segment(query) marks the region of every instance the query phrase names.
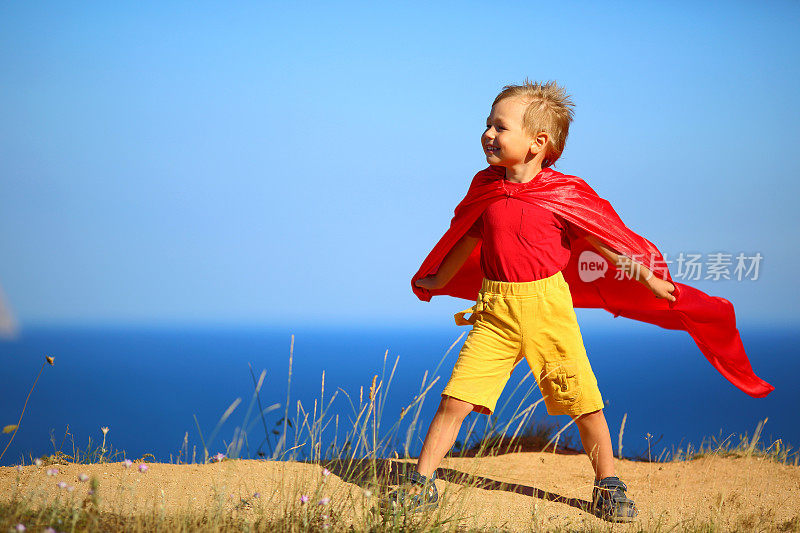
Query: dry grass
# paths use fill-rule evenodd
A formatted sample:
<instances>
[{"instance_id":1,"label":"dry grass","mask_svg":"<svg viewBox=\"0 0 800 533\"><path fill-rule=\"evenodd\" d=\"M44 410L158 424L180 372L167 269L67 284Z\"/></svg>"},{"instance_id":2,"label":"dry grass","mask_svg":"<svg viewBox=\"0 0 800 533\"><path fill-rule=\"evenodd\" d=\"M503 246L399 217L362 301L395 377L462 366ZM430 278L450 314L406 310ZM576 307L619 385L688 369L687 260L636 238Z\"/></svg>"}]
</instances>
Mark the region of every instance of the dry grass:
<instances>
[{"instance_id":1,"label":"dry grass","mask_svg":"<svg viewBox=\"0 0 800 533\"><path fill-rule=\"evenodd\" d=\"M465 531L464 519L475 510L460 504L470 489L487 488L486 479L466 472L457 473L459 490L443 493L443 506L436 512L422 515L384 509L376 503L397 480L399 473L411 463L408 451L414 438L424 429L418 426L422 403L437 381L424 376L417 397L388 428L381 426L387 394L399 361L388 369L386 353L382 372L355 399L340 388L326 399L324 372L319 397L308 410L298 401L290 418L289 391L282 418L275 424L267 424L266 415L281 406L262 406L260 394L265 374L252 374L254 390L242 421L226 446L225 457L213 458L209 449L223 425L242 403L238 399L227 409L207 440L198 424L202 447L189 454L187 439L175 459L175 464L238 463L252 441L255 455L273 461L296 463L300 469L328 469L338 479L334 482L324 475L305 488L310 503L302 503L298 487L287 488L271 499L256 493L239 495L231 502L224 495L200 509L170 510L156 506L144 512L126 512L103 503L110 496L96 475L79 491L61 490L54 498L51 493L13 490L0 499L0 530L12 530L23 524L30 532L51 529L58 531L189 531ZM482 432L476 431L476 422L466 429L466 438L451 451L450 458L489 458L506 453L544 450L572 454L580 453L566 432L570 425L563 427L535 420L534 413L541 400L529 401L536 388L532 379L525 394L512 405L503 405L498 413L514 408L506 423L500 426L494 417ZM689 461L701 458L758 458L784 465L798 465L798 453L779 440L768 444L761 441L764 420L751 435L705 440L695 451L691 446L645 459L652 461ZM63 450L68 433L58 446L53 438L54 454L40 457L36 469L45 469L50 465L113 465L125 457L124 452L114 451L107 441L82 449ZM800 531L800 516L778 520L771 509L759 508L738 516L731 527L744 531ZM718 513L683 521L678 528L683 531L718 531L731 526L724 513L737 507L736 497L719 496ZM327 416L332 403L341 394L353 409L345 442L337 442L339 416ZM608 531L608 524L585 523L579 527L554 524L543 528L550 531L573 530ZM650 522L649 531L673 531L678 526L673 522ZM491 489L515 492L514 484L497 482ZM324 504L317 504L335 485L335 497ZM333 430L334 441L324 444L324 437ZM153 462L153 456L138 458L137 463ZM541 522L532 522L531 530L541 530ZM289 386L293 353L290 348ZM270 449L269 455L261 451L265 445ZM398 447L404 451L402 458L396 452ZM409 425L401 432L404 418ZM19 472L16 487L22 486Z\"/></svg>"}]
</instances>

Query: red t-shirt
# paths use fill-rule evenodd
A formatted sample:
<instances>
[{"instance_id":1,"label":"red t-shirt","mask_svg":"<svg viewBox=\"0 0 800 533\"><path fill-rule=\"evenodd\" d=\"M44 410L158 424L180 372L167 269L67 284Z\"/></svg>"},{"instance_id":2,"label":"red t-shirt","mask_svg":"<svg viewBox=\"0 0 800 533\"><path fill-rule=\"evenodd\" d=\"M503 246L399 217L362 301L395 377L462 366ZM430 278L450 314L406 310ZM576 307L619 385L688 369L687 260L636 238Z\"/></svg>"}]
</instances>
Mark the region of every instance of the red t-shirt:
<instances>
[{"instance_id":1,"label":"red t-shirt","mask_svg":"<svg viewBox=\"0 0 800 533\"><path fill-rule=\"evenodd\" d=\"M526 282L548 277L564 269L568 262L571 254L569 238L566 229L566 221L551 211L531 204L514 197L512 192L524 184L504 181L505 188L513 195L490 204L466 234L482 239L481 258L481 266L486 278L497 281L514 282Z\"/></svg>"}]
</instances>

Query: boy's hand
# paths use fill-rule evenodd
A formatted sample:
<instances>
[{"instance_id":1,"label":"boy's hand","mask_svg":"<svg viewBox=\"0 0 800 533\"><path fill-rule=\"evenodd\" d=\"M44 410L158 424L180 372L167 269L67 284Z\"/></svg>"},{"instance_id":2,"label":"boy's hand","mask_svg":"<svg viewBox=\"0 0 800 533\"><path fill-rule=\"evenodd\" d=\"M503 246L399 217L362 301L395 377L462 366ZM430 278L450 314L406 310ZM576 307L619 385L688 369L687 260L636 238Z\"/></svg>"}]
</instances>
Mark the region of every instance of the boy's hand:
<instances>
[{"instance_id":1,"label":"boy's hand","mask_svg":"<svg viewBox=\"0 0 800 533\"><path fill-rule=\"evenodd\" d=\"M674 291L675 287L672 283L661 279L653 275L647 283L648 287L654 294L658 298L662 298L673 302L677 300L671 293Z\"/></svg>"},{"instance_id":2,"label":"boy's hand","mask_svg":"<svg viewBox=\"0 0 800 533\"><path fill-rule=\"evenodd\" d=\"M436 276L435 275L419 279L415 283L416 286L430 290L440 289L441 285Z\"/></svg>"}]
</instances>

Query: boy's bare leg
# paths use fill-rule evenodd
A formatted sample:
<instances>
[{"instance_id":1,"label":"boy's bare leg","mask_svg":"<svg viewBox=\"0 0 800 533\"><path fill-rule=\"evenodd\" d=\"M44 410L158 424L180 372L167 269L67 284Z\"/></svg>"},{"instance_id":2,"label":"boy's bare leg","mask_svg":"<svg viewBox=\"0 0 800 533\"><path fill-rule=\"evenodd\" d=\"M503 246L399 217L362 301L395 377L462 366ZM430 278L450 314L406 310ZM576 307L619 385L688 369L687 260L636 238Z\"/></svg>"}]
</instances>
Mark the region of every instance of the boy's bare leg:
<instances>
[{"instance_id":1,"label":"boy's bare leg","mask_svg":"<svg viewBox=\"0 0 800 533\"><path fill-rule=\"evenodd\" d=\"M428 429L418 461L417 471L428 478L434 472L454 443L462 423L468 414L473 411L474 404L447 396L443 396L438 409Z\"/></svg>"},{"instance_id":2,"label":"boy's bare leg","mask_svg":"<svg viewBox=\"0 0 800 533\"><path fill-rule=\"evenodd\" d=\"M615 475L615 469L613 461L613 451L610 434L607 422L602 409L594 412L572 417L578 428L583 446L591 461L595 474L595 479L601 479Z\"/></svg>"}]
</instances>

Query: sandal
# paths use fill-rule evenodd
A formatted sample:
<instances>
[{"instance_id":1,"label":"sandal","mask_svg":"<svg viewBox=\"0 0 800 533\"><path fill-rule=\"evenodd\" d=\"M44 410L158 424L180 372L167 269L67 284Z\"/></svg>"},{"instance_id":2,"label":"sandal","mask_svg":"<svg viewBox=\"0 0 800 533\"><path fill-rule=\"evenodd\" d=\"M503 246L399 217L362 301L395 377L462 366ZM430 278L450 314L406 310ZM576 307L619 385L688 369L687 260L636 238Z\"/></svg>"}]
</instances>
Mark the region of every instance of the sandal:
<instances>
[{"instance_id":1,"label":"sandal","mask_svg":"<svg viewBox=\"0 0 800 533\"><path fill-rule=\"evenodd\" d=\"M626 495L627 486L617 477L613 476L604 478L596 481L593 489L592 510L595 515L605 520L613 522L630 522L638 515L638 511L633 500L629 499Z\"/></svg>"},{"instance_id":2,"label":"sandal","mask_svg":"<svg viewBox=\"0 0 800 533\"><path fill-rule=\"evenodd\" d=\"M418 473L416 470L412 469L400 475L400 487L389 493L388 498L389 505L393 508L401 506L413 512L426 511L438 507L439 495L434 480L438 479L435 471L430 477L426 477ZM408 489L401 486L410 484L418 486L422 488L421 493L412 495Z\"/></svg>"}]
</instances>

